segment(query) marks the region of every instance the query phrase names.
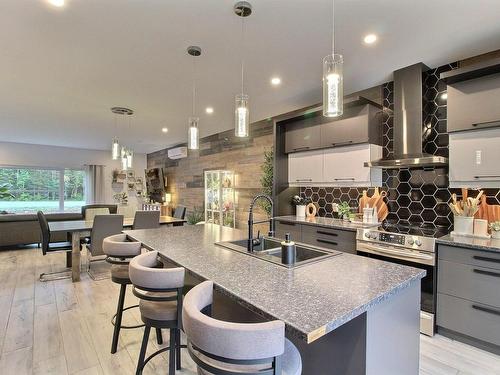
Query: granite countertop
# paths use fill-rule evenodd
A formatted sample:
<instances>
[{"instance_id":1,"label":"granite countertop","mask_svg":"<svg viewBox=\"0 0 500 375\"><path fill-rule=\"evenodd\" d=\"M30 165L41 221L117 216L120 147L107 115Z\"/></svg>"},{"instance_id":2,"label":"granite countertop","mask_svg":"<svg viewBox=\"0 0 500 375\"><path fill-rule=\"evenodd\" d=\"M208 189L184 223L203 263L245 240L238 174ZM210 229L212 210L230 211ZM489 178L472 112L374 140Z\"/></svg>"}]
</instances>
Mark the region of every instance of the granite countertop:
<instances>
[{"instance_id":1,"label":"granite countertop","mask_svg":"<svg viewBox=\"0 0 500 375\"><path fill-rule=\"evenodd\" d=\"M484 250L489 251L500 252L500 239L486 239L474 237L460 236L450 234L439 238L435 241L439 244L443 244L453 246L457 246L464 247L477 250Z\"/></svg>"},{"instance_id":2,"label":"granite countertop","mask_svg":"<svg viewBox=\"0 0 500 375\"><path fill-rule=\"evenodd\" d=\"M163 257L183 267L196 276L213 281L217 289L268 319L278 319L284 321L288 332L310 343L363 313L402 290L419 281L426 274L423 270L345 253L291 270L269 262L215 245L214 242L244 239L246 232L211 224L202 225L126 231L129 237L141 242L149 249L158 250Z\"/></svg>"},{"instance_id":3,"label":"granite countertop","mask_svg":"<svg viewBox=\"0 0 500 375\"><path fill-rule=\"evenodd\" d=\"M380 224L355 223L345 220L337 219L333 218L319 217L317 216L312 218L300 217L290 215L288 216L282 216L274 217L275 220L280 221L291 222L308 225L313 225L344 230L355 231L360 228L366 228L375 227Z\"/></svg>"}]
</instances>

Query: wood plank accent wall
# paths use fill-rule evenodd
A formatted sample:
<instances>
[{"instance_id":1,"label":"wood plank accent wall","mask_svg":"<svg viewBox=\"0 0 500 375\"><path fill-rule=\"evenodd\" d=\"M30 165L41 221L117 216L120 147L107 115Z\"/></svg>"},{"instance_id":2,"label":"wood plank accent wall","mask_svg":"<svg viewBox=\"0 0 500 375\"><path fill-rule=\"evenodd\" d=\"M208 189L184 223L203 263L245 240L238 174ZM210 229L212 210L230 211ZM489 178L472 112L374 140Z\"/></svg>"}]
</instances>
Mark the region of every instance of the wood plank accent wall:
<instances>
[{"instance_id":1,"label":"wood plank accent wall","mask_svg":"<svg viewBox=\"0 0 500 375\"><path fill-rule=\"evenodd\" d=\"M230 130L200 139L200 149L195 151L188 150L188 158L176 160L170 160L167 156L168 149L161 150L147 155L147 164L148 168L162 167L167 180L167 191L171 193L173 205L182 204L188 208L188 212L192 211L195 206L204 209L204 171L209 170L222 169L234 171L235 175L236 208L236 228L246 228L247 224L249 207L252 197L261 192L260 178L262 174L261 166L264 161L264 151L272 149L273 141L273 123L270 119L251 124L250 136L246 139L234 137L234 130ZM261 220L266 218L264 211L259 208L255 212L255 220ZM267 230L265 226L259 229Z\"/></svg>"}]
</instances>

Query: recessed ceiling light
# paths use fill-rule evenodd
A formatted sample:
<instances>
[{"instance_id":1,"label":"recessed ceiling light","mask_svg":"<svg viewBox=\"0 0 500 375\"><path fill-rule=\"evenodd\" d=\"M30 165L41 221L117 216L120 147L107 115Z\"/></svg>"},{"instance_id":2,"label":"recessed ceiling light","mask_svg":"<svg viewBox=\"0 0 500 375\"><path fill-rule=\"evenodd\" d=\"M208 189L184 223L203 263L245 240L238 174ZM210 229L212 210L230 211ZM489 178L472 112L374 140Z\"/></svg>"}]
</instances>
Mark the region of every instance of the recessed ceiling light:
<instances>
[{"instance_id":1,"label":"recessed ceiling light","mask_svg":"<svg viewBox=\"0 0 500 375\"><path fill-rule=\"evenodd\" d=\"M206 109L206 113L208 114L212 114L214 111L215 110L211 107L207 107Z\"/></svg>"},{"instance_id":2,"label":"recessed ceiling light","mask_svg":"<svg viewBox=\"0 0 500 375\"><path fill-rule=\"evenodd\" d=\"M278 77L273 77L271 80L271 84L276 86L280 84L281 84L281 79Z\"/></svg>"},{"instance_id":3,"label":"recessed ceiling light","mask_svg":"<svg viewBox=\"0 0 500 375\"><path fill-rule=\"evenodd\" d=\"M163 126L162 131L163 133L167 133L168 132L168 128L164 127Z\"/></svg>"},{"instance_id":4,"label":"recessed ceiling light","mask_svg":"<svg viewBox=\"0 0 500 375\"><path fill-rule=\"evenodd\" d=\"M61 7L65 5L65 0L48 0L49 3L54 6Z\"/></svg>"},{"instance_id":5,"label":"recessed ceiling light","mask_svg":"<svg viewBox=\"0 0 500 375\"><path fill-rule=\"evenodd\" d=\"M376 42L377 40L377 36L374 34L369 34L365 36L364 39L363 38L365 44L372 44Z\"/></svg>"}]
</instances>

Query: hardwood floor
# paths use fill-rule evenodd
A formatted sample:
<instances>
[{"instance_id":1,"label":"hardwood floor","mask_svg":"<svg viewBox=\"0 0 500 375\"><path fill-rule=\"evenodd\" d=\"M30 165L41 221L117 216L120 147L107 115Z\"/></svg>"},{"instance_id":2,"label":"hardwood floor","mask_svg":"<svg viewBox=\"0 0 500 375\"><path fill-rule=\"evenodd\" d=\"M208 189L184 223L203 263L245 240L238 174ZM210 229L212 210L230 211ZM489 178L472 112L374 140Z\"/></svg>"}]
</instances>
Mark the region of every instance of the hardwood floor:
<instances>
[{"instance_id":1,"label":"hardwood floor","mask_svg":"<svg viewBox=\"0 0 500 375\"><path fill-rule=\"evenodd\" d=\"M69 279L43 283L38 281L38 275L42 272L57 271L65 266L64 254L42 256L39 248L0 251L0 373L20 375L29 374L80 375L123 374L134 374L142 336L142 329L122 330L117 353L110 355L112 331L111 318L115 312L118 286L109 280L93 281L86 274L82 274L82 282L73 284ZM500 357L438 335L432 338L421 336L421 352L420 375L500 375ZM143 374L165 374L167 370L168 354L163 353L148 364ZM183 352L183 370L176 373L190 375L196 374L196 369L188 354ZM136 308L124 313L124 324L130 325L140 323L140 314ZM158 349L155 335L151 335L148 354ZM137 300L129 290L126 299L126 306L135 304ZM168 335L165 331L163 346L168 345Z\"/></svg>"}]
</instances>

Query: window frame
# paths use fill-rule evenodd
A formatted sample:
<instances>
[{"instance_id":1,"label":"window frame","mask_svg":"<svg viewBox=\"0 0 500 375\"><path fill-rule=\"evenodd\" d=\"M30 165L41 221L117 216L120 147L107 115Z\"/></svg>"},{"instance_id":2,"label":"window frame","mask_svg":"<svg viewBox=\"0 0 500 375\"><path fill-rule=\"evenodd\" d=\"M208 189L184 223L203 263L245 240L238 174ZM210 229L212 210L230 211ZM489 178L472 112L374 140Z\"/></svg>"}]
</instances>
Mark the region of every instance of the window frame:
<instances>
[{"instance_id":1,"label":"window frame","mask_svg":"<svg viewBox=\"0 0 500 375\"><path fill-rule=\"evenodd\" d=\"M83 171L82 172L86 173L86 170L83 166L78 168L72 167L52 167L36 166L16 165L12 165L0 164L0 169L21 169L42 170L59 171L59 212L63 213L65 212L64 208L65 196L64 194L65 184L64 178L66 170ZM84 188L84 203L86 200L86 192L87 188L86 183L86 176L84 176L84 180L83 184Z\"/></svg>"}]
</instances>

